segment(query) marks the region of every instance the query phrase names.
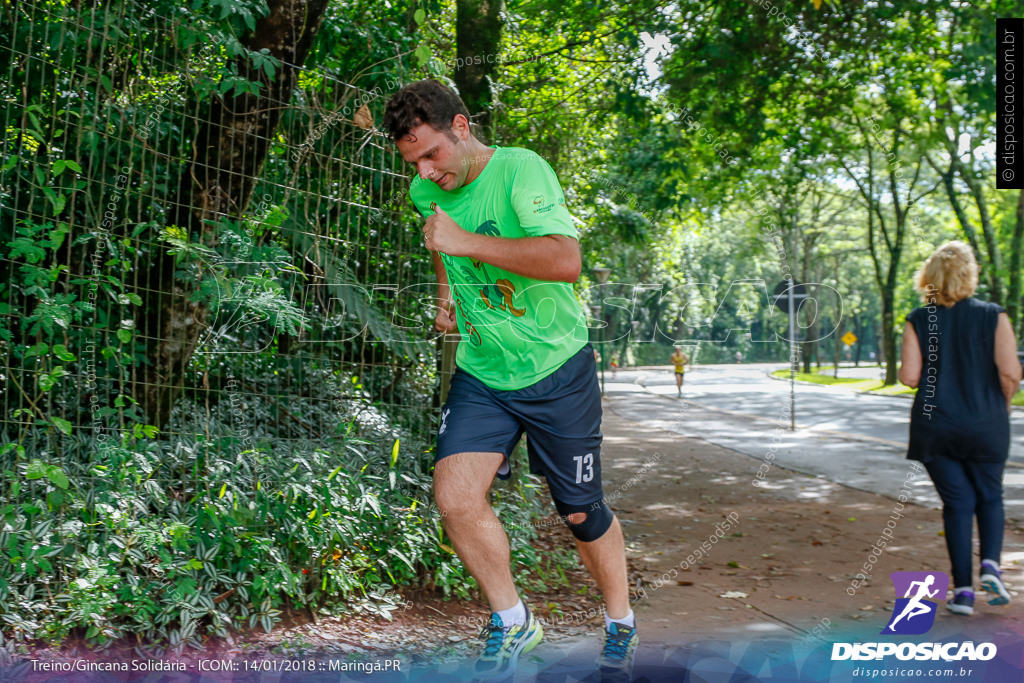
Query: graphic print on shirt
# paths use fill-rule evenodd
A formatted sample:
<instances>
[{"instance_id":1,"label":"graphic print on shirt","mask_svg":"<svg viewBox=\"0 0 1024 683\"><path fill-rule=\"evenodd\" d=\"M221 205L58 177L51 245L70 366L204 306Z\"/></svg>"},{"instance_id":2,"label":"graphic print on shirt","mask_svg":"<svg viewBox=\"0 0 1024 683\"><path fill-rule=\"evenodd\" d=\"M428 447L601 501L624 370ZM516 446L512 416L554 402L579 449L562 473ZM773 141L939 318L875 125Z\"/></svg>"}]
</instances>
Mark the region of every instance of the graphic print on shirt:
<instances>
[{"instance_id":1,"label":"graphic print on shirt","mask_svg":"<svg viewBox=\"0 0 1024 683\"><path fill-rule=\"evenodd\" d=\"M475 234L480 234L500 237L500 229L495 220L487 220L475 229ZM480 268L482 262L475 259L470 259L475 268Z\"/></svg>"},{"instance_id":2,"label":"graphic print on shirt","mask_svg":"<svg viewBox=\"0 0 1024 683\"><path fill-rule=\"evenodd\" d=\"M471 291L475 290L486 308L492 310L500 310L516 317L522 317L527 312L527 308L516 308L513 304L516 293L515 284L505 278L492 279L487 264L475 259L469 259L470 265L462 264L459 269ZM483 341L466 312L459 289L457 288L454 296L459 314L465 322L465 328L472 344L479 347ZM487 220L475 229L474 233L495 236L500 236L500 229L495 220ZM442 258L448 270L455 267L452 257L442 253Z\"/></svg>"},{"instance_id":3,"label":"graphic print on shirt","mask_svg":"<svg viewBox=\"0 0 1024 683\"><path fill-rule=\"evenodd\" d=\"M517 317L521 317L526 313L526 309L516 309L512 303L516 293L514 284L507 279L503 278L492 280L488 272L487 264L471 258L472 265L480 271L485 282L480 289L480 296L485 306L489 309L499 309ZM487 220L474 230L478 234L500 236L500 229L495 220ZM468 275L473 271L463 268ZM475 277L470 277L473 281L477 281Z\"/></svg>"}]
</instances>

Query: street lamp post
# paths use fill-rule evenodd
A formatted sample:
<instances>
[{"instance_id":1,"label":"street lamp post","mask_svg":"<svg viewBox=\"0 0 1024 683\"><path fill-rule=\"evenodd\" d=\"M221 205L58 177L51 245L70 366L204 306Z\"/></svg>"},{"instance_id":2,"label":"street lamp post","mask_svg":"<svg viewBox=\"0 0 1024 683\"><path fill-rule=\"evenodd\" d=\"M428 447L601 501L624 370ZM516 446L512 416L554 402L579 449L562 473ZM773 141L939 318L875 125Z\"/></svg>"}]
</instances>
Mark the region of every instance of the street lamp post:
<instances>
[{"instance_id":1,"label":"street lamp post","mask_svg":"<svg viewBox=\"0 0 1024 683\"><path fill-rule=\"evenodd\" d=\"M604 315L604 298L602 292L600 304L601 322L602 322L601 333L601 348L600 352L601 368L601 394L604 395L605 391L605 379L606 351L605 347L607 322ZM611 272L610 268L604 267L594 267L593 272L599 284L603 286L607 283Z\"/></svg>"}]
</instances>

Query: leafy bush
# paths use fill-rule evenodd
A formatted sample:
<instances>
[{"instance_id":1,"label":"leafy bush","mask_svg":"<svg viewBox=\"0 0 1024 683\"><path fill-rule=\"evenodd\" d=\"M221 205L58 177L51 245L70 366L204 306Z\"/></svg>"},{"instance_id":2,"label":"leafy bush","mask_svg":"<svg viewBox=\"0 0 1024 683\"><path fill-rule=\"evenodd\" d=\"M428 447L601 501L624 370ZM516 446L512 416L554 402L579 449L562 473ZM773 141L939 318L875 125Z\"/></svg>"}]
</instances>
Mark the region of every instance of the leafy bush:
<instances>
[{"instance_id":1,"label":"leafy bush","mask_svg":"<svg viewBox=\"0 0 1024 683\"><path fill-rule=\"evenodd\" d=\"M335 423L333 433L322 439L275 436L280 409L271 393L249 392L240 401L235 393L257 379L228 386L216 402L183 401L175 413L176 439L157 440L143 430L123 430L116 441L104 435L81 447L68 435L55 442L52 432L29 431L23 445L8 443L0 458L8 500L0 509L0 611L6 645L11 651L35 638L56 644L77 631L98 648L131 635L143 651L160 654L165 648L200 647L204 638L256 627L270 630L286 608L338 612L347 601L394 599L386 590L393 586L434 586L450 596L468 597L475 584L451 550L430 497L432 448L409 431L386 427L372 402L348 398L339 417L337 400L293 400L288 409L313 424ZM535 482L522 474L495 494L496 507L508 527L516 564L534 565L530 519L539 513ZM309 362L302 369L311 396L329 397L338 384L358 390L360 384ZM266 360L248 355L231 361L238 373L257 378L275 374L254 369ZM195 423L203 419L203 437Z\"/></svg>"}]
</instances>

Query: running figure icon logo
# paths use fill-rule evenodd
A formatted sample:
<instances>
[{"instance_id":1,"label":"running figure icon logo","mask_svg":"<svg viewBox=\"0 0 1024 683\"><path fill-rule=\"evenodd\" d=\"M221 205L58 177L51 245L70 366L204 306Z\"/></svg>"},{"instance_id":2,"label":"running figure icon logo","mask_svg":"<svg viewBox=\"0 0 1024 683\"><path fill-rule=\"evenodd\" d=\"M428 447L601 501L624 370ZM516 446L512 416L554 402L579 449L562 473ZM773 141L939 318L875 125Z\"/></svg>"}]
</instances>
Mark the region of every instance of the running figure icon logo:
<instances>
[{"instance_id":1,"label":"running figure icon logo","mask_svg":"<svg viewBox=\"0 0 1024 683\"><path fill-rule=\"evenodd\" d=\"M920 572L893 572L891 576L897 597L892 618L881 634L923 635L933 626L938 605L935 599L944 600L948 589L949 577L941 572Z\"/></svg>"}]
</instances>

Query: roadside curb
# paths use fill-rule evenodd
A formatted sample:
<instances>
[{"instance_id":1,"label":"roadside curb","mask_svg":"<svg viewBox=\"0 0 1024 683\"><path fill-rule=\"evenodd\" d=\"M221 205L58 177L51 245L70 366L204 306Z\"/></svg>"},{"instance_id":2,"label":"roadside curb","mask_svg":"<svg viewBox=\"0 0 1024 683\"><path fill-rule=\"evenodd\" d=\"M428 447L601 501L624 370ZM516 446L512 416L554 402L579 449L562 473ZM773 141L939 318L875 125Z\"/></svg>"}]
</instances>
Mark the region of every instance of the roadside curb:
<instances>
[{"instance_id":1,"label":"roadside curb","mask_svg":"<svg viewBox=\"0 0 1024 683\"><path fill-rule=\"evenodd\" d=\"M804 385L838 389L852 393L881 396L886 397L893 397L909 399L913 399L914 395L902 393L898 394L889 394L872 390L844 389L842 384L836 384L830 385L814 382L804 380L794 379L794 382ZM772 380L776 381L789 382L789 378L778 377L772 373L776 371L767 371L766 376Z\"/></svg>"},{"instance_id":2,"label":"roadside curb","mask_svg":"<svg viewBox=\"0 0 1024 683\"><path fill-rule=\"evenodd\" d=\"M804 385L831 388L835 388L857 394L900 398L912 400L916 395L906 393L892 394L871 390L844 389L842 384L828 385L804 380L794 379L793 382ZM790 382L789 378L778 377L772 374L775 371L767 371L765 376L774 381ZM1010 407L1016 411L1024 411L1024 406L1018 406L1014 405Z\"/></svg>"}]
</instances>

